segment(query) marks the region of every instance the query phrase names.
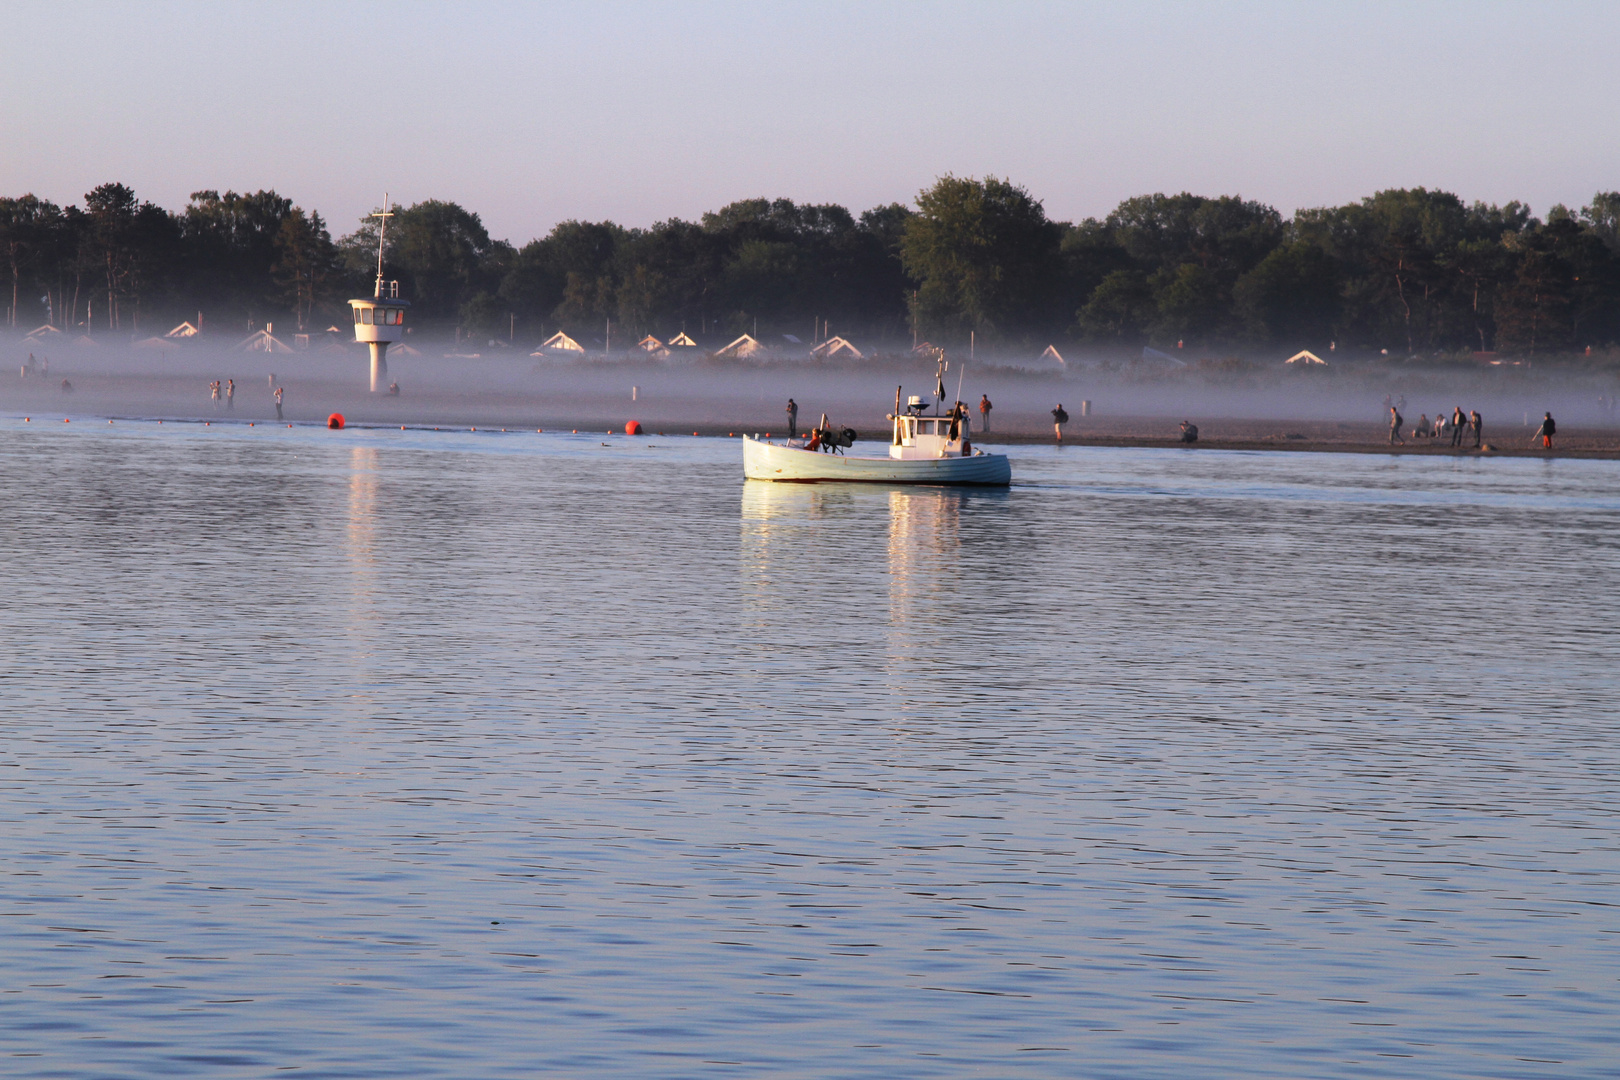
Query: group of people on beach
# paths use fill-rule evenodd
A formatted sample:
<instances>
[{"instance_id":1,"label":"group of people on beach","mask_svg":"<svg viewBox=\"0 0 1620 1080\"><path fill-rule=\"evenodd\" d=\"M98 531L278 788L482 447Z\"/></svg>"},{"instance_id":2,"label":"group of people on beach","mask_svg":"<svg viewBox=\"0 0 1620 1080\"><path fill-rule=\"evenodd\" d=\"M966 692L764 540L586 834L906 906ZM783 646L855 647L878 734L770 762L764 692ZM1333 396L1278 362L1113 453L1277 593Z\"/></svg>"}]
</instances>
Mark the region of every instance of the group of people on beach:
<instances>
[{"instance_id":1,"label":"group of people on beach","mask_svg":"<svg viewBox=\"0 0 1620 1080\"><path fill-rule=\"evenodd\" d=\"M210 382L211 400L216 404L222 400L222 393L228 409L234 409L234 398L235 388L233 378L224 380L214 380Z\"/></svg>"},{"instance_id":2,"label":"group of people on beach","mask_svg":"<svg viewBox=\"0 0 1620 1080\"><path fill-rule=\"evenodd\" d=\"M1451 448L1462 448L1466 437L1472 435L1474 449L1483 447L1483 419L1477 409L1464 412L1459 404L1448 414L1438 410L1432 422L1426 413L1421 415L1411 430L1411 436L1417 440L1432 440L1447 439ZM1390 408L1390 445L1406 445L1401 431L1404 421L1399 410L1399 403L1391 403Z\"/></svg>"},{"instance_id":3,"label":"group of people on beach","mask_svg":"<svg viewBox=\"0 0 1620 1080\"><path fill-rule=\"evenodd\" d=\"M1433 445L1439 445L1438 440L1447 438L1449 447L1463 449L1465 437L1472 436L1472 449L1483 449L1483 419L1477 410L1463 411L1458 404L1449 414L1438 410L1432 422L1426 413L1421 415L1411 430L1411 436L1417 440L1434 440ZM1388 404L1390 419L1389 441L1391 445L1406 445L1401 431L1405 421L1399 410L1404 400ZM1556 424L1549 410L1532 438L1539 438L1544 449L1551 449Z\"/></svg>"}]
</instances>

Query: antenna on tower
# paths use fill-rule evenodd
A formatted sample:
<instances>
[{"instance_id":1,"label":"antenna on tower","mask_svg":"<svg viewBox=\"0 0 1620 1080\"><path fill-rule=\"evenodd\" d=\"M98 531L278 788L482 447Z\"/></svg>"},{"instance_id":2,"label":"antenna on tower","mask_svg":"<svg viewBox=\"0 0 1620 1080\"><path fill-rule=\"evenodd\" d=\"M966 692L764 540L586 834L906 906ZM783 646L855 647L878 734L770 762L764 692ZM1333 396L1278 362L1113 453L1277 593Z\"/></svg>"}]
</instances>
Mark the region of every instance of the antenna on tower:
<instances>
[{"instance_id":1,"label":"antenna on tower","mask_svg":"<svg viewBox=\"0 0 1620 1080\"><path fill-rule=\"evenodd\" d=\"M388 193L385 192L385 203L383 211L374 213L370 216L381 220L377 261L377 270L374 294L374 298L383 298L383 252L387 220L394 215L391 209Z\"/></svg>"}]
</instances>

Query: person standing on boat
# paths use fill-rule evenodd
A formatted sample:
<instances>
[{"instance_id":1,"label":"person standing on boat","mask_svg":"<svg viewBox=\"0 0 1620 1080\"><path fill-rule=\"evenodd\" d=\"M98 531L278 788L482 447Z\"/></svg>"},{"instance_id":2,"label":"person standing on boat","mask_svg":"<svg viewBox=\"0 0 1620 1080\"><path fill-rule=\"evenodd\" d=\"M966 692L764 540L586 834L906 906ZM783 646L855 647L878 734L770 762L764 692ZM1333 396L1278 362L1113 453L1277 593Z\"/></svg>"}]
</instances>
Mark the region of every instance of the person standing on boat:
<instances>
[{"instance_id":1,"label":"person standing on boat","mask_svg":"<svg viewBox=\"0 0 1620 1080\"><path fill-rule=\"evenodd\" d=\"M796 438L796 428L798 409L796 402L790 396L786 408L788 428L788 438Z\"/></svg>"},{"instance_id":2,"label":"person standing on boat","mask_svg":"<svg viewBox=\"0 0 1620 1080\"><path fill-rule=\"evenodd\" d=\"M993 406L987 394L983 394L978 406L981 416L981 431L986 433L990 431L990 425L989 416Z\"/></svg>"},{"instance_id":3,"label":"person standing on boat","mask_svg":"<svg viewBox=\"0 0 1620 1080\"><path fill-rule=\"evenodd\" d=\"M1069 415L1060 403L1051 413L1054 420L1054 425L1057 443L1061 443L1063 434L1062 429L1064 424L1068 422Z\"/></svg>"}]
</instances>

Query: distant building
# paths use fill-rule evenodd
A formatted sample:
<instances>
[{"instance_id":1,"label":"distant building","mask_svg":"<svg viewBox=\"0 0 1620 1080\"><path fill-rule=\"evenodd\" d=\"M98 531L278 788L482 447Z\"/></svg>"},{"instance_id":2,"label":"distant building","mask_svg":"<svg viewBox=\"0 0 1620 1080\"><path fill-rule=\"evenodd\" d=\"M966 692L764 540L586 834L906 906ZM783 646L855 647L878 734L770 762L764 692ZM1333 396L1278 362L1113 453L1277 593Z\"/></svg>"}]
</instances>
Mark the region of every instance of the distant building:
<instances>
[{"instance_id":1,"label":"distant building","mask_svg":"<svg viewBox=\"0 0 1620 1080\"><path fill-rule=\"evenodd\" d=\"M1304 366L1327 366L1327 362L1309 350L1302 350L1284 361L1285 365Z\"/></svg>"},{"instance_id":2,"label":"distant building","mask_svg":"<svg viewBox=\"0 0 1620 1080\"><path fill-rule=\"evenodd\" d=\"M698 343L683 331L670 339L667 345L671 347L698 348Z\"/></svg>"},{"instance_id":3,"label":"distant building","mask_svg":"<svg viewBox=\"0 0 1620 1080\"><path fill-rule=\"evenodd\" d=\"M36 342L47 340L61 333L59 329L52 325L46 324L35 329L25 336L24 340Z\"/></svg>"},{"instance_id":4,"label":"distant building","mask_svg":"<svg viewBox=\"0 0 1620 1080\"><path fill-rule=\"evenodd\" d=\"M244 339L235 347L236 351L251 352L282 353L292 353L294 350L284 342L274 336L272 332L272 324L267 324L265 329L258 331Z\"/></svg>"},{"instance_id":5,"label":"distant building","mask_svg":"<svg viewBox=\"0 0 1620 1080\"><path fill-rule=\"evenodd\" d=\"M184 321L163 336L168 339L180 339L198 336L199 329L188 321Z\"/></svg>"},{"instance_id":6,"label":"distant building","mask_svg":"<svg viewBox=\"0 0 1620 1080\"><path fill-rule=\"evenodd\" d=\"M748 358L764 354L768 351L763 344L749 334L744 334L715 352L715 356L739 359Z\"/></svg>"},{"instance_id":7,"label":"distant building","mask_svg":"<svg viewBox=\"0 0 1620 1080\"><path fill-rule=\"evenodd\" d=\"M1186 361L1150 347L1143 347L1141 360L1180 368L1189 366Z\"/></svg>"},{"instance_id":8,"label":"distant building","mask_svg":"<svg viewBox=\"0 0 1620 1080\"><path fill-rule=\"evenodd\" d=\"M863 355L850 341L838 336L834 336L816 346L811 352L812 357L819 359L832 359L836 358L851 359L864 359Z\"/></svg>"},{"instance_id":9,"label":"distant building","mask_svg":"<svg viewBox=\"0 0 1620 1080\"><path fill-rule=\"evenodd\" d=\"M558 331L541 344L530 356L564 356L568 355L581 356L585 353L584 347L574 339L562 331Z\"/></svg>"},{"instance_id":10,"label":"distant building","mask_svg":"<svg viewBox=\"0 0 1620 1080\"><path fill-rule=\"evenodd\" d=\"M637 347L649 356L660 359L667 358L670 354L670 350L658 338L649 334L637 343Z\"/></svg>"}]
</instances>

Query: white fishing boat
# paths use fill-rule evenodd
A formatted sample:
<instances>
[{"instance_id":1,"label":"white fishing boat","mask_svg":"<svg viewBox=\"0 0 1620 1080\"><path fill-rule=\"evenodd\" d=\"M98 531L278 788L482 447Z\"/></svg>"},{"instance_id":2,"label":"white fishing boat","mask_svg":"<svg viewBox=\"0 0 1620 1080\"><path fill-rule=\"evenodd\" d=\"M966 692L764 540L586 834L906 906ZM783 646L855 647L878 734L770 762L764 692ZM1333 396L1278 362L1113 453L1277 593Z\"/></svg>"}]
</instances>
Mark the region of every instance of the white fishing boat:
<instances>
[{"instance_id":1,"label":"white fishing boat","mask_svg":"<svg viewBox=\"0 0 1620 1080\"><path fill-rule=\"evenodd\" d=\"M922 399L912 395L905 410L899 408L900 395L896 394L896 411L887 417L892 423L892 436L886 457L847 455L840 451L854 442L852 429L832 430L825 421L805 439L774 441L755 435L744 435L743 450L745 476L749 479L782 482L861 482L899 484L1005 486L1011 481L1010 461L1004 454L989 454L972 446L970 419L961 404L942 414L937 400L931 414L926 414Z\"/></svg>"}]
</instances>

